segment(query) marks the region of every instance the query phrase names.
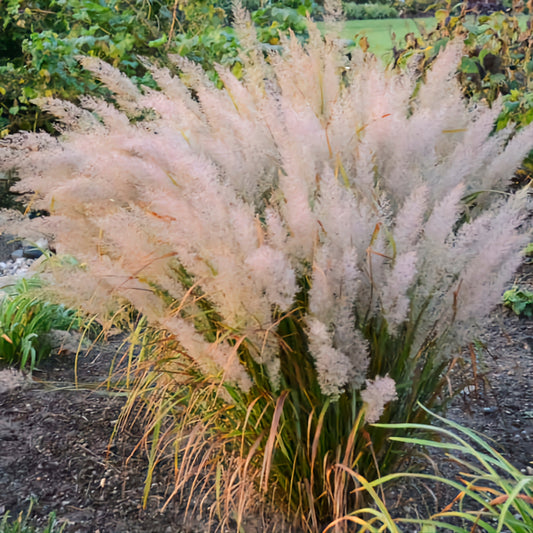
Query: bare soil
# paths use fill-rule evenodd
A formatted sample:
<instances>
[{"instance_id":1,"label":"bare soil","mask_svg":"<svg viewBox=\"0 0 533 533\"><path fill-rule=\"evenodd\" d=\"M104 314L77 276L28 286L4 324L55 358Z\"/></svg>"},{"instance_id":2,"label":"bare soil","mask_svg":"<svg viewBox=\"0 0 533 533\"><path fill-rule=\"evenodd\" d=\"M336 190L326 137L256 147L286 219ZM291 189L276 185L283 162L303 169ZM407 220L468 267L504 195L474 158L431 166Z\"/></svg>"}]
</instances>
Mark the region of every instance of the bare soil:
<instances>
[{"instance_id":1,"label":"bare soil","mask_svg":"<svg viewBox=\"0 0 533 533\"><path fill-rule=\"evenodd\" d=\"M134 427L121 433L117 439L111 441L111 434L126 398L97 385L107 379L107 371L118 347L118 342L114 341L78 358L78 388L75 387L74 369L76 355L70 352L54 356L23 382L18 377L8 390L0 391L0 515L7 510L13 516L28 509L31 498L36 500L32 510L33 522L37 525L46 524L49 513L54 511L60 522L66 524L65 531L75 533L103 533L204 531L195 527L189 515L187 527L181 523L185 511L176 501L163 513L158 512L167 497L166 490L172 484L161 475L154 478L147 508L141 508L146 472L146 466L141 453L129 458L141 435L141 429Z\"/></svg>"},{"instance_id":2,"label":"bare soil","mask_svg":"<svg viewBox=\"0 0 533 533\"><path fill-rule=\"evenodd\" d=\"M32 513L34 525L39 526L46 524L49 513L54 511L68 533L174 533L207 532L206 525L199 517L184 514L188 501L174 501L163 513L159 511L173 486L165 471L159 471L153 479L147 509L141 508L146 471L144 453L130 455L142 435L139 427L128 428L111 442L112 432L126 398L97 385L105 380L122 339L116 338L76 357L70 349L56 354L29 377L0 369L0 516L8 510L13 517L27 510L31 499L35 500ZM494 312L481 338L486 348L477 364L475 383L457 396L448 413L450 418L487 436L509 461L526 473L533 473L533 320L518 317L500 305ZM520 283L531 288L533 276L529 264L520 272ZM420 494L402 496L402 507L406 511L420 499ZM0 237L0 261L4 260L11 250L4 237ZM438 507L450 502L445 500L434 503ZM77 364L77 389L73 371Z\"/></svg>"}]
</instances>

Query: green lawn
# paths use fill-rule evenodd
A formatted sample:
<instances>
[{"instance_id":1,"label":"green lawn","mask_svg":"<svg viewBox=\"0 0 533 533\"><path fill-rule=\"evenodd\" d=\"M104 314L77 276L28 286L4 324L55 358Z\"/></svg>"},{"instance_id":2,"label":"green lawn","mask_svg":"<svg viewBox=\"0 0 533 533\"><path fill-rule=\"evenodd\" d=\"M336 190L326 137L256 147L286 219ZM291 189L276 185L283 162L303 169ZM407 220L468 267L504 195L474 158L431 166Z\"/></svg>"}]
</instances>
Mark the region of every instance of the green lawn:
<instances>
[{"instance_id":1,"label":"green lawn","mask_svg":"<svg viewBox=\"0 0 533 533\"><path fill-rule=\"evenodd\" d=\"M420 26L430 30L436 26L436 19L432 17L427 18L407 19L358 20L351 20L346 22L343 30L341 36L346 39L350 39L358 41L363 36L367 37L371 51L379 56L389 53L392 47L393 41L393 34L395 34L395 42L401 45L405 43L404 38L406 34L413 32L416 36L420 36Z\"/></svg>"},{"instance_id":2,"label":"green lawn","mask_svg":"<svg viewBox=\"0 0 533 533\"><path fill-rule=\"evenodd\" d=\"M405 44L404 38L406 34L413 32L417 37L420 36L420 27L429 30L436 28L436 20L433 16L424 18L406 19L355 20L345 21L341 35L343 38L357 41L364 36L368 39L370 50L378 56L386 59L390 59L390 54L393 43L393 33L395 37L394 41L401 47ZM518 15L518 19L521 27L525 29L527 25L528 15ZM468 20L475 23L475 17L471 16ZM323 28L323 23L318 25Z\"/></svg>"}]
</instances>

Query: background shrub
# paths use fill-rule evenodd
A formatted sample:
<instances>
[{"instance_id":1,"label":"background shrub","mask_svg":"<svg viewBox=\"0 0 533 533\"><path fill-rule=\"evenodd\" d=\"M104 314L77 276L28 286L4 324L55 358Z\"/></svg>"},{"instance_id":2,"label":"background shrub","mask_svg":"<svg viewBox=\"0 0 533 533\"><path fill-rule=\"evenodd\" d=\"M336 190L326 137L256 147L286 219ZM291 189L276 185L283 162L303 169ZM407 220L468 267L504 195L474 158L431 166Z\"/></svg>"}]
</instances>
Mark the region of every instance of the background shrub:
<instances>
[{"instance_id":1,"label":"background shrub","mask_svg":"<svg viewBox=\"0 0 533 533\"><path fill-rule=\"evenodd\" d=\"M171 27L177 30L171 9L173 2L123 2L116 0L100 3L86 0L64 1L38 0L14 0L0 4L0 19L3 25L0 41L0 129L4 134L21 129L32 130L47 124L48 118L40 113L29 101L38 96L50 96L73 99L82 94L102 94L98 85L81 70L75 58L78 54L89 54L106 59L134 79L140 74L140 82L149 83L148 79L142 79L144 73L136 56L141 54L163 58L161 51ZM176 20L182 26L187 22Z\"/></svg>"},{"instance_id":2,"label":"background shrub","mask_svg":"<svg viewBox=\"0 0 533 533\"><path fill-rule=\"evenodd\" d=\"M118 68L137 84L153 86L153 82L140 63L139 55L169 67L167 52L178 53L199 63L216 81L215 63L234 67L236 74L240 68L238 58L238 42L232 29L228 24L231 17L231 1L199 0L176 3L172 0L157 0L152 2L111 0L104 2L94 2L90 0L13 0L0 4L0 19L3 31L0 35L0 137L19 130L53 129L49 117L30 102L35 97L57 97L74 101L81 95L111 96L108 91L84 73L75 58L79 55L90 55L104 59ZM306 36L305 20L306 12L312 14L316 6L311 0L294 0L290 2L264 2L258 6L253 21L262 26L260 39L266 44L276 44L280 35L290 29L300 36Z\"/></svg>"},{"instance_id":3,"label":"background shrub","mask_svg":"<svg viewBox=\"0 0 533 533\"><path fill-rule=\"evenodd\" d=\"M415 16L428 15L432 14L434 10L440 7L446 7L448 2L442 1L433 2L432 0L396 0L393 4L399 11L400 16L407 16L411 17Z\"/></svg>"},{"instance_id":4,"label":"background shrub","mask_svg":"<svg viewBox=\"0 0 533 533\"><path fill-rule=\"evenodd\" d=\"M280 36L287 33L289 29L299 36L303 36L307 35L307 14L312 15L317 5L311 0L306 0L303 2L269 2L252 13L252 19L257 28L257 33L258 37L261 42L275 45L279 43Z\"/></svg>"},{"instance_id":5,"label":"background shrub","mask_svg":"<svg viewBox=\"0 0 533 533\"><path fill-rule=\"evenodd\" d=\"M396 61L402 63L415 55L421 70L427 69L443 47L455 36L464 39L465 51L458 66L457 75L466 97L475 102L482 101L491 105L501 98L501 110L495 125L496 130L500 130L513 123L520 127L530 124L533 120L533 59L532 52L533 38L532 27L519 15L500 12L482 16L475 19L470 18L465 10L455 15L448 10L439 10L436 14L438 24L436 29L411 42L409 49L397 52ZM533 153L523 163L523 169L517 173L517 182L524 183L530 180L533 173Z\"/></svg>"},{"instance_id":6,"label":"background shrub","mask_svg":"<svg viewBox=\"0 0 533 533\"><path fill-rule=\"evenodd\" d=\"M352 2L348 2L343 4L344 13L347 19L377 19L394 18L398 17L398 11L394 6L376 3L368 3L360 4Z\"/></svg>"}]
</instances>

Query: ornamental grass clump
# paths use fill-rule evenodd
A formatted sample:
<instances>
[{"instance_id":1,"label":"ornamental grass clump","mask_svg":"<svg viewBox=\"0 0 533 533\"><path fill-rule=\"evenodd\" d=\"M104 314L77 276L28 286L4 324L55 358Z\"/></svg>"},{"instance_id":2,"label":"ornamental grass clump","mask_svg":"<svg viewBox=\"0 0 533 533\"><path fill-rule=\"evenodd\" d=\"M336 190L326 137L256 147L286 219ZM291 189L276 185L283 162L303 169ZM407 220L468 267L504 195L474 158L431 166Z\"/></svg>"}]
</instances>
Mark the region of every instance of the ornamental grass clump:
<instances>
[{"instance_id":1,"label":"ornamental grass clump","mask_svg":"<svg viewBox=\"0 0 533 533\"><path fill-rule=\"evenodd\" d=\"M2 166L19 169L19 191L33 191L32 204L52 215L29 222L53 237L57 251L78 259L50 272L69 303L79 302L88 312L112 313L127 301L151 328L140 340L140 353L128 361L133 393L124 415L133 416L141 399L146 433L144 444L150 461L146 487L157 464L173 456L175 484L170 493L204 509L222 524L248 516L256 502L268 502L311 532L363 504L353 472L369 481L392 470L399 462L402 443L386 440L386 430L369 426L373 422L422 423L428 415L416 402L436 407L446 402L446 371L491 307L499 302L504 285L520 263L520 250L529 240L525 219L526 195L505 193L509 178L533 144L533 127L491 133L500 107L468 106L453 75L462 45L449 45L421 82L412 72L391 72L370 56L354 53L349 61L337 41L322 37L314 26L305 47L294 38L282 39L282 52L263 57L246 15L237 8L235 18L242 45L243 79L239 80L222 67L217 70L224 87L218 90L199 67L179 57L173 58L182 75L147 64L161 90L139 89L112 67L92 57L79 60L115 93L115 105L87 97L77 106L57 100L41 100L41 106L61 119L59 139L45 134L20 134L3 143ZM202 489L205 498L193 498L191 487Z\"/></svg>"}]
</instances>

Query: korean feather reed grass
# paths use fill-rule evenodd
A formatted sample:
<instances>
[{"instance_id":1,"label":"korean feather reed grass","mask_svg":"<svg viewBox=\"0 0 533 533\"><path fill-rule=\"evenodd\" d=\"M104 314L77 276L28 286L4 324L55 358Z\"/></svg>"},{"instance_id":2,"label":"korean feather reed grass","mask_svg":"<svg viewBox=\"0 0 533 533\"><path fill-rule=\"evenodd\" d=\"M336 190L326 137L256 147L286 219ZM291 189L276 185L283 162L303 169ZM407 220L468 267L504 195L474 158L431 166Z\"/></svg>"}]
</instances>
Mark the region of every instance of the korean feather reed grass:
<instances>
[{"instance_id":1,"label":"korean feather reed grass","mask_svg":"<svg viewBox=\"0 0 533 533\"><path fill-rule=\"evenodd\" d=\"M358 490L365 491L372 496L374 507L360 509L330 524L323 532L331 531L342 522L362 525L357 531L389 531L394 532L411 531L414 526L428 532L451 531L459 533L476 532L499 533L503 532L526 533L533 531L533 477L523 473L511 464L478 433L421 407L435 421L436 425L420 424L375 424L396 433L400 430L411 433L409 437L391 436L390 439L412 446L440 450L458 471L454 479L435 474L411 473L392 473L370 482L364 479L355 471L350 473L362 485ZM418 481L424 480L446 485L457 491L456 497L428 518L392 517L379 493L379 488L391 483L407 479Z\"/></svg>"},{"instance_id":2,"label":"korean feather reed grass","mask_svg":"<svg viewBox=\"0 0 533 533\"><path fill-rule=\"evenodd\" d=\"M423 423L428 415L417 403L438 407L446 402L446 372L483 317L499 302L504 285L520 263L519 251L528 241L526 193L507 194L507 182L533 143L533 127L492 133L499 107L468 107L454 78L462 44L449 44L422 81L412 72L390 72L371 56L355 53L349 61L339 43L310 26L308 45L291 38L282 39L282 52L264 57L246 14L236 6L235 19L242 46L243 78L239 80L221 66L217 71L224 87L217 89L198 66L174 56L180 76L147 64L161 90L139 89L111 66L91 57L79 60L116 94L114 105L87 97L79 105L43 99L41 105L61 120L59 139L43 134L19 134L2 141L1 167L18 169L20 191L33 191L34 207L48 209L52 216L29 223L54 237L56 250L79 260L48 271L67 301L80 303L88 312L111 313L127 302L146 323L150 336L139 353L131 352L128 379L134 389L125 414L140 417L147 431L143 446L153 469L169 460L177 480L172 495L189 498L191 483L207 495L194 501L222 524L244 520L258 502L266 502L310 532L362 505L358 476L371 481L392 471L401 459L402 442L386 440L388 430L370 425L373 421Z\"/></svg>"}]
</instances>

